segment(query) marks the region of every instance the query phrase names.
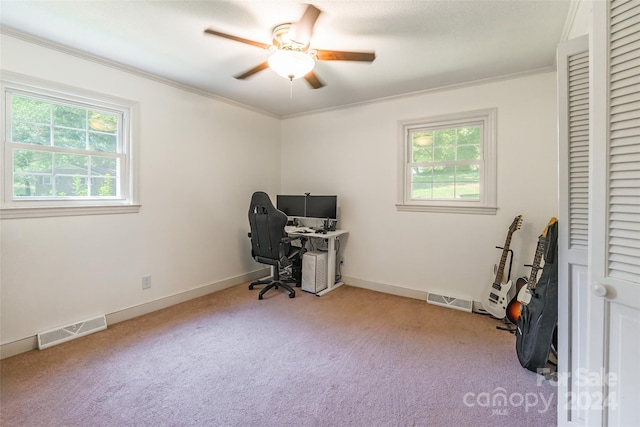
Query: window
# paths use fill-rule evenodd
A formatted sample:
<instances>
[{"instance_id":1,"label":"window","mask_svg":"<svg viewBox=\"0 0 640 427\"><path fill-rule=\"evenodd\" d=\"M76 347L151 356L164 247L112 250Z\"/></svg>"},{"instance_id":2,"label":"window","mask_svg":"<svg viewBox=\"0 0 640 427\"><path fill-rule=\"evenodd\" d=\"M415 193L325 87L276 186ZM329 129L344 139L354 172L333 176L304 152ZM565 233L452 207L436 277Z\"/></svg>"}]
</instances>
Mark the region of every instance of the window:
<instances>
[{"instance_id":1,"label":"window","mask_svg":"<svg viewBox=\"0 0 640 427\"><path fill-rule=\"evenodd\" d=\"M2 218L133 212L140 207L134 203L132 151L132 114L135 104L110 97L54 87L50 89L14 81L3 81L2 93L5 113L3 134L4 138L3 162L4 168Z\"/></svg>"},{"instance_id":2,"label":"window","mask_svg":"<svg viewBox=\"0 0 640 427\"><path fill-rule=\"evenodd\" d=\"M459 114L400 122L399 192L397 208L402 211L420 211L495 214L496 210L496 135L496 108Z\"/></svg>"}]
</instances>

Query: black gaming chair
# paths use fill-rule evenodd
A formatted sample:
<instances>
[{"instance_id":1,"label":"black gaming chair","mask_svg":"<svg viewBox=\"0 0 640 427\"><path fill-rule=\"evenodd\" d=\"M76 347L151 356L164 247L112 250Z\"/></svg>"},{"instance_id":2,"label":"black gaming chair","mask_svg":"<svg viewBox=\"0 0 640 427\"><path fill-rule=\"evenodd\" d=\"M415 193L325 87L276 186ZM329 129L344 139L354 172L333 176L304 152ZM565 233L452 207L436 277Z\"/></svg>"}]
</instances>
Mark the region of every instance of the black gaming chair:
<instances>
[{"instance_id":1,"label":"black gaming chair","mask_svg":"<svg viewBox=\"0 0 640 427\"><path fill-rule=\"evenodd\" d=\"M291 241L299 238L290 238L285 231L288 216L274 207L268 195L263 192L255 192L252 196L248 214L251 231L249 235L252 246L252 256L257 262L273 266L273 278L252 282L249 286L250 291L256 285L268 285L259 293L259 299L263 299L263 295L270 289L281 287L289 292L289 298L295 298L295 290L280 278L281 269L295 263L299 264L302 256L304 244L300 247L291 245ZM287 282L297 282L292 279Z\"/></svg>"}]
</instances>

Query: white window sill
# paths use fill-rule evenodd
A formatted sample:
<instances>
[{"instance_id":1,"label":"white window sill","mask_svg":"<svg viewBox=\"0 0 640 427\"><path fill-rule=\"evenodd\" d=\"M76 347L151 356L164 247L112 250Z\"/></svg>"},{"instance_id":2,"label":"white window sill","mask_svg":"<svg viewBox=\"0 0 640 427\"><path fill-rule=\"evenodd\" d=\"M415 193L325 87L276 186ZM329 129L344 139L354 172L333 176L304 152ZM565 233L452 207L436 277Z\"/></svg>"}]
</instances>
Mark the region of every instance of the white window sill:
<instances>
[{"instance_id":1,"label":"white window sill","mask_svg":"<svg viewBox=\"0 0 640 427\"><path fill-rule=\"evenodd\" d=\"M497 207L475 206L453 206L449 205L445 206L406 204L396 204L397 211L416 212L450 213L463 214L472 214L495 215L497 212Z\"/></svg>"},{"instance_id":2,"label":"white window sill","mask_svg":"<svg viewBox=\"0 0 640 427\"><path fill-rule=\"evenodd\" d=\"M141 205L137 204L132 205L92 206L69 206L47 207L13 207L0 209L0 220L10 219L31 218L57 217L64 216L97 215L138 213L140 209Z\"/></svg>"}]
</instances>

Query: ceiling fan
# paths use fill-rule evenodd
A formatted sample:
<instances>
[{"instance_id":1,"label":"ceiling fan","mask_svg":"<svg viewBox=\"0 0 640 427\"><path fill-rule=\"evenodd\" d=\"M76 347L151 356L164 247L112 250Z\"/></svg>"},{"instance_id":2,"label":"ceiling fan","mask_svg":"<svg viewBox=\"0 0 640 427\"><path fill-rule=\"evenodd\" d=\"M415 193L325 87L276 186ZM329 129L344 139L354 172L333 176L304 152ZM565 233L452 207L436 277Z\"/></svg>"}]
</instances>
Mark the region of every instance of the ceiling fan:
<instances>
[{"instance_id":1,"label":"ceiling fan","mask_svg":"<svg viewBox=\"0 0 640 427\"><path fill-rule=\"evenodd\" d=\"M214 30L210 28L205 30L205 34L221 37L269 50L273 52L266 61L234 77L241 80L249 77L269 67L283 77L291 80L303 77L315 90L324 86L313 70L316 61L337 60L371 62L375 60L375 52L352 52L315 49L309 48L314 25L321 12L318 8L309 4L299 21L295 23L284 23L277 26L273 29L273 37L272 44L267 44L239 37Z\"/></svg>"}]
</instances>

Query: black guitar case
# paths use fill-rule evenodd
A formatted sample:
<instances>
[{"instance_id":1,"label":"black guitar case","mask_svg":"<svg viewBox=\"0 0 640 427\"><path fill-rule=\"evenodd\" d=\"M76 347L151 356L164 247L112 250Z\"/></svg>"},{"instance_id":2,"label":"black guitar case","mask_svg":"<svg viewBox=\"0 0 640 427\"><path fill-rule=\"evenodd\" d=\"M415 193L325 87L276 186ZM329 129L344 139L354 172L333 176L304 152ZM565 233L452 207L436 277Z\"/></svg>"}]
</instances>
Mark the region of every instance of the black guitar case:
<instances>
[{"instance_id":1,"label":"black guitar case","mask_svg":"<svg viewBox=\"0 0 640 427\"><path fill-rule=\"evenodd\" d=\"M516 351L521 366L534 372L546 367L557 323L558 313L558 279L557 222L549 226L546 237L544 257L545 262L539 281L528 305L523 305L521 314L517 321L516 338Z\"/></svg>"}]
</instances>

